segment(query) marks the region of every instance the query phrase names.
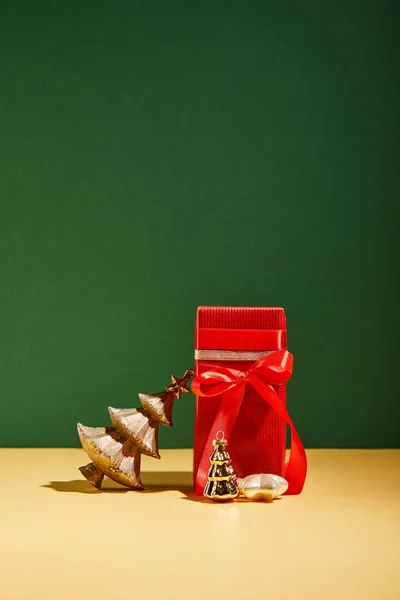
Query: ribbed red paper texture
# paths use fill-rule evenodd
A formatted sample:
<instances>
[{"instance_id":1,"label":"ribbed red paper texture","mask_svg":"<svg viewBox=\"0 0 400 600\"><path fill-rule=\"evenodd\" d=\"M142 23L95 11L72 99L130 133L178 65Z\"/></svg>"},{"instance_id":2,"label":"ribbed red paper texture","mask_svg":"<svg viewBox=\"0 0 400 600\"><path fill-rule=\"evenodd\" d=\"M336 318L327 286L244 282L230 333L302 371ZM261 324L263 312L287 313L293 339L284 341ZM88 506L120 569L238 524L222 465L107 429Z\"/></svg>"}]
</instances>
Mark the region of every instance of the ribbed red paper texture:
<instances>
[{"instance_id":1,"label":"ribbed red paper texture","mask_svg":"<svg viewBox=\"0 0 400 600\"><path fill-rule=\"evenodd\" d=\"M236 422L229 440L229 451L236 474L240 477L255 473L271 473L283 475L286 444L286 428L285 424L251 386L247 386L246 393ZM195 340L199 339L196 331L200 328L219 328L258 330L286 330L286 318L283 308L269 307L199 307L197 312ZM220 401L219 397L196 397L196 404L194 455L194 473L196 473L203 449ZM243 370L247 370L252 362L245 361L196 361L195 370L197 375L217 365ZM275 388L282 401L286 403L286 385ZM287 349L286 336L284 334L285 345L282 349ZM271 347L264 350L277 350L277 347ZM208 350L222 350L215 346ZM214 449L210 448L210 455ZM243 350L252 349L247 347Z\"/></svg>"}]
</instances>

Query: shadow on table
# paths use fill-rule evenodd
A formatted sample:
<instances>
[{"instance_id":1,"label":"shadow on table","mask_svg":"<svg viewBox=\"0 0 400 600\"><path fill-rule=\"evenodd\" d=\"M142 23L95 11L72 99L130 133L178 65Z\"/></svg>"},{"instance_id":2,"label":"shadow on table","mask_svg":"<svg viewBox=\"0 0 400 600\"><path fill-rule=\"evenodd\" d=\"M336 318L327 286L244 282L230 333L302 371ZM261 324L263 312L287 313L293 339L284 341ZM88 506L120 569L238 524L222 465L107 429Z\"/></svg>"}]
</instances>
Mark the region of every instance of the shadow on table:
<instances>
[{"instance_id":1,"label":"shadow on table","mask_svg":"<svg viewBox=\"0 0 400 600\"><path fill-rule=\"evenodd\" d=\"M215 502L206 499L202 496L196 496L193 489L193 476L192 472L142 472L141 477L146 489L139 491L134 491L122 486L105 477L103 487L99 490L93 487L89 482L84 479L80 480L62 481L53 481L46 485L40 486L59 492L91 494L118 493L122 494L132 492L142 494L161 493L171 491L179 491L182 495L182 499L204 504L215 505ZM238 497L234 502L247 503L250 501L244 497ZM272 501L262 503L265 504L271 504L281 500L281 498L276 498Z\"/></svg>"},{"instance_id":2,"label":"shadow on table","mask_svg":"<svg viewBox=\"0 0 400 600\"><path fill-rule=\"evenodd\" d=\"M161 492L174 490L179 491L185 494L193 491L193 476L192 472L180 471L163 472L153 471L142 471L141 476L142 481L145 487L144 493Z\"/></svg>"},{"instance_id":3,"label":"shadow on table","mask_svg":"<svg viewBox=\"0 0 400 600\"><path fill-rule=\"evenodd\" d=\"M186 498L195 499L192 481L193 477L191 472L148 472L142 471L141 476L145 489L136 493L160 493L168 491L180 491ZM91 494L114 493L127 493L133 490L119 485L115 482L106 478L100 490L93 487L86 479L66 481L52 481L45 485L41 486L58 492Z\"/></svg>"}]
</instances>

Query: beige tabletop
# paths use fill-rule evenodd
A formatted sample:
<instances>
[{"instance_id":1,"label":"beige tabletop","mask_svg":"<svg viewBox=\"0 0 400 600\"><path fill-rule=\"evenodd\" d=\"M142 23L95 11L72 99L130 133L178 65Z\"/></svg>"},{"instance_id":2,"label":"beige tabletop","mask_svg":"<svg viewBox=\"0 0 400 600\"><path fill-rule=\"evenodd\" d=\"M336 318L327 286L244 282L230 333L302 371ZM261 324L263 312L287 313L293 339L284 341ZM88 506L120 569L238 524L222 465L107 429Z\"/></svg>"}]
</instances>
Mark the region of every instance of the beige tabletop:
<instances>
[{"instance_id":1,"label":"beige tabletop","mask_svg":"<svg viewBox=\"0 0 400 600\"><path fill-rule=\"evenodd\" d=\"M246 599L335 600L341 599L382 600L400 598L400 450L309 450L309 479L302 496L286 497L267 504L242 501L225 504L209 503L195 497L191 491L191 450L164 450L160 461L144 457L142 465L143 482L150 487L146 492L129 491L106 479L104 491L97 491L81 477L78 467L89 462L81 449L1 449L0 454L0 526L0 600L46 600L118 598L137 599L171 599L192 598L242 600Z\"/></svg>"}]
</instances>

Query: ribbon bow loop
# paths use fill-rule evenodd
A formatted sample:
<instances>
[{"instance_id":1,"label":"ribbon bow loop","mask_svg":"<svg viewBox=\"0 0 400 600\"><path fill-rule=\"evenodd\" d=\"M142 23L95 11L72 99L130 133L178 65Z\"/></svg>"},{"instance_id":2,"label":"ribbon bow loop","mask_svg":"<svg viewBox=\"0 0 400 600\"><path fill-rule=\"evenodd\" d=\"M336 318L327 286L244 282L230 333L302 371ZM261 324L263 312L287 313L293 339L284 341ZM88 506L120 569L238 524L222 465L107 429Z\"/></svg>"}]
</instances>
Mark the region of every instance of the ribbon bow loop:
<instances>
[{"instance_id":1,"label":"ribbon bow loop","mask_svg":"<svg viewBox=\"0 0 400 600\"><path fill-rule=\"evenodd\" d=\"M225 367L213 367L213 368L197 376L192 382L192 392L197 396L216 396L227 391L237 385L240 379L243 378L243 372Z\"/></svg>"},{"instance_id":2,"label":"ribbon bow loop","mask_svg":"<svg viewBox=\"0 0 400 600\"><path fill-rule=\"evenodd\" d=\"M287 351L276 351L263 357L254 363L249 369L249 373L258 375L265 381L271 385L283 385L289 380L292 374L293 366L293 355Z\"/></svg>"}]
</instances>

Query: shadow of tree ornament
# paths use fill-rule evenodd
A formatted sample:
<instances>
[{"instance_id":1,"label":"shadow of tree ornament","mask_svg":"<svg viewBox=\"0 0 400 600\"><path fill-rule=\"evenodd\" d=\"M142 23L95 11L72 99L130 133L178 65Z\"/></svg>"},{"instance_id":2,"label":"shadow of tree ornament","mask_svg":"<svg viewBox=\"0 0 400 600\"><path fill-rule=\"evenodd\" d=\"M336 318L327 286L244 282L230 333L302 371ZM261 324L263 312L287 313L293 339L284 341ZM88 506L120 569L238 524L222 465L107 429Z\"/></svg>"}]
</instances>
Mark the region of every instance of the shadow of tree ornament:
<instances>
[{"instance_id":1,"label":"shadow of tree ornament","mask_svg":"<svg viewBox=\"0 0 400 600\"><path fill-rule=\"evenodd\" d=\"M108 408L113 427L88 427L78 423L77 427L82 446L92 462L80 468L81 473L95 488L100 489L105 475L116 482L133 489L140 490L144 488L140 475L140 468L141 454L145 454L155 458L160 458L158 447L158 425L172 426L172 410L175 399L179 399L183 393L191 392L187 385L195 373L189 368L181 379L172 375L172 382L166 387L164 391L157 394L138 394L143 408L121 409L110 407Z\"/></svg>"}]
</instances>

